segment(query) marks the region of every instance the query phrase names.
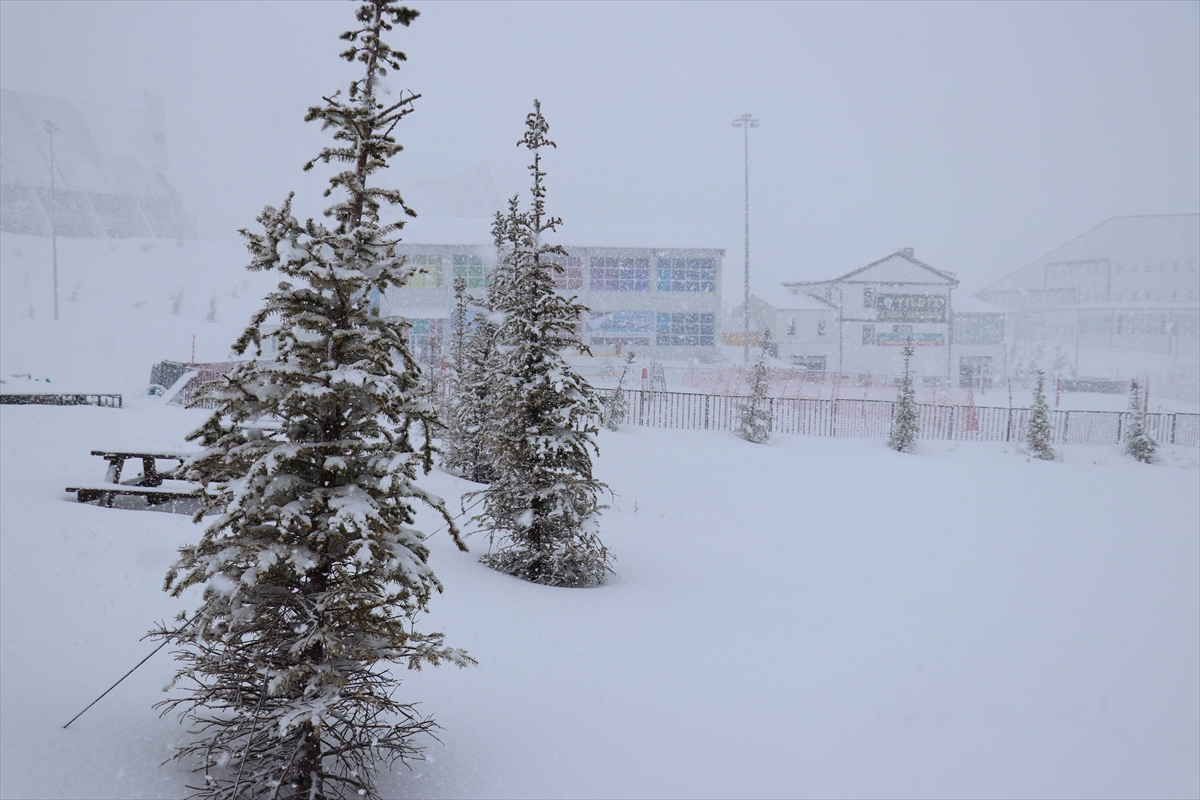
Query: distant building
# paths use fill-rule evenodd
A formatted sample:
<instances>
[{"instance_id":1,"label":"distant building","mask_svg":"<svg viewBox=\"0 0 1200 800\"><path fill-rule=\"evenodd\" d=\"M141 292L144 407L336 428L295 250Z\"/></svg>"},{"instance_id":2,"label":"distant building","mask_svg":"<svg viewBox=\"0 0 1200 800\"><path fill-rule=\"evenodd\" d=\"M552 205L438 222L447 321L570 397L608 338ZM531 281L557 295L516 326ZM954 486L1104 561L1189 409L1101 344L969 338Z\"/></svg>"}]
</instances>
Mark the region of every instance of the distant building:
<instances>
[{"instance_id":1,"label":"distant building","mask_svg":"<svg viewBox=\"0 0 1200 800\"><path fill-rule=\"evenodd\" d=\"M716 359L719 330L723 250L711 249L584 247L566 246L569 255L560 261L564 271L554 277L560 293L577 296L591 311L581 323L583 339L595 356L633 351L656 359ZM389 292L379 300L384 316L404 316L412 323L412 338L419 360L428 363L446 357L454 301L453 278L463 277L469 294L481 299L490 282L497 255L491 245L436 245L402 244L396 249L424 271L403 287Z\"/></svg>"},{"instance_id":2,"label":"distant building","mask_svg":"<svg viewBox=\"0 0 1200 800\"><path fill-rule=\"evenodd\" d=\"M159 169L165 162L165 106L161 98L147 97L147 110L102 109L107 117L120 117L131 146L141 157L104 153L80 110L66 101L7 90L0 91L0 229L7 232L49 237L53 228L59 236L106 238L194 238L194 227L179 195ZM46 122L54 125L54 191L51 195L50 137Z\"/></svg>"},{"instance_id":3,"label":"distant building","mask_svg":"<svg viewBox=\"0 0 1200 800\"><path fill-rule=\"evenodd\" d=\"M911 340L915 351L912 366L917 375L964 387L980 386L1005 373L1004 312L972 297L958 309L952 294L959 282L955 276L917 260L911 248L906 248L832 280L784 282L788 295L776 310L773 334L780 359L804 369L894 375L903 372L902 346Z\"/></svg>"},{"instance_id":4,"label":"distant building","mask_svg":"<svg viewBox=\"0 0 1200 800\"><path fill-rule=\"evenodd\" d=\"M1193 363L1200 359L1200 214L1115 217L980 291L977 297L1008 312L1010 341L1058 344L1064 352L1078 354L1078 346L1100 346L1173 355Z\"/></svg>"}]
</instances>

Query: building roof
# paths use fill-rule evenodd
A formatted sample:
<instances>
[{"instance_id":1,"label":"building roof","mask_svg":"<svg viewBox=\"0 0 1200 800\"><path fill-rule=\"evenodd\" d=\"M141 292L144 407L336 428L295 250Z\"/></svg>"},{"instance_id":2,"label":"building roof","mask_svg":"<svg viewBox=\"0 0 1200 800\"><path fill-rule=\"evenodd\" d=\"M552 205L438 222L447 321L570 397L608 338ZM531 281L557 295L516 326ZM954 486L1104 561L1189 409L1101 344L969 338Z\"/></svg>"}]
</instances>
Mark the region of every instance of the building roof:
<instances>
[{"instance_id":1,"label":"building roof","mask_svg":"<svg viewBox=\"0 0 1200 800\"><path fill-rule=\"evenodd\" d=\"M845 282L916 283L929 282L928 278L934 278L936 283L957 286L959 282L955 275L935 268L915 258L912 248L903 248L898 251L834 279L822 281L784 282L785 287L803 287ZM925 276L924 281L918 279Z\"/></svg>"},{"instance_id":2,"label":"building roof","mask_svg":"<svg viewBox=\"0 0 1200 800\"><path fill-rule=\"evenodd\" d=\"M1021 291L1031 288L1040 288L1042 271L1046 265L1067 262L1105 260L1123 263L1139 262L1196 263L1200 256L1200 214L1180 214L1113 217L1030 263L982 289L978 294L1006 291Z\"/></svg>"}]
</instances>

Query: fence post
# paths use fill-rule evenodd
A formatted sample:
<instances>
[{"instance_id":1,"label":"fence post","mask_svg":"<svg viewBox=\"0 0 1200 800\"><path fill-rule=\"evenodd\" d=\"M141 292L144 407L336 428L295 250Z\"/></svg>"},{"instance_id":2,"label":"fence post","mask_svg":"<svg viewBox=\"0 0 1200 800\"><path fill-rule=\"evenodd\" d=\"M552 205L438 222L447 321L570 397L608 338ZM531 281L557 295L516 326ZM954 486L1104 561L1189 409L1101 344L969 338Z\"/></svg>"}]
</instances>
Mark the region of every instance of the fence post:
<instances>
[{"instance_id":1,"label":"fence post","mask_svg":"<svg viewBox=\"0 0 1200 800\"><path fill-rule=\"evenodd\" d=\"M705 393L704 410L704 427L707 431L710 426L709 422L710 410L710 400L711 396Z\"/></svg>"},{"instance_id":2,"label":"fence post","mask_svg":"<svg viewBox=\"0 0 1200 800\"><path fill-rule=\"evenodd\" d=\"M1172 420L1171 429L1171 435L1170 440L1172 445L1176 444L1175 443L1176 433L1176 429L1177 413L1173 413L1171 416Z\"/></svg>"},{"instance_id":3,"label":"fence post","mask_svg":"<svg viewBox=\"0 0 1200 800\"><path fill-rule=\"evenodd\" d=\"M1064 423L1062 444L1066 444L1068 442L1069 432L1070 410L1064 411Z\"/></svg>"}]
</instances>

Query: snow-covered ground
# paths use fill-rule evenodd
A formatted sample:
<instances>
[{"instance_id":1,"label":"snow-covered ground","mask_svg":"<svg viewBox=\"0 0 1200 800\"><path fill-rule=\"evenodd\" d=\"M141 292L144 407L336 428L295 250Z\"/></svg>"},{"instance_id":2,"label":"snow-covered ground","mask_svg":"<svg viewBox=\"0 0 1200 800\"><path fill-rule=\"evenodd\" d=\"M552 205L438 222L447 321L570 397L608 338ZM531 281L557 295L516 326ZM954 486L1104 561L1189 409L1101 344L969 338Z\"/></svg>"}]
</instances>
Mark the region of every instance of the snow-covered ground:
<instances>
[{"instance_id":1,"label":"snow-covered ground","mask_svg":"<svg viewBox=\"0 0 1200 800\"><path fill-rule=\"evenodd\" d=\"M898 455L876 440L777 437L768 447L746 444L729 433L629 429L601 434L597 473L617 493L602 521L603 538L617 556L618 576L603 589L563 590L525 584L477 564L487 540L473 536L471 554L457 553L444 533L434 534L432 564L447 588L421 623L477 657L480 666L407 675L402 690L445 726L425 761L381 778L385 797L592 796L1191 796L1200 790L1200 451L1164 448L1161 465L1140 466L1114 448L1066 447L1059 462L1032 461L1006 445L924 442L915 456ZM59 241L60 321L52 321L48 241L0 235L0 377L25 372L60 391L124 392L125 409L0 406L0 797L182 797L190 774L178 763L159 766L185 734L179 723L152 710L173 670L169 652L160 652L65 731L61 726L154 647L139 639L153 624L192 606L166 597L160 585L177 548L199 536L187 515L78 505L63 487L101 479L104 463L88 453L97 447L186 449L183 437L203 416L144 395L153 362L184 359L221 360L274 278L245 273L246 254L235 242ZM470 485L437 470L424 483L455 506Z\"/></svg>"},{"instance_id":2,"label":"snow-covered ground","mask_svg":"<svg viewBox=\"0 0 1200 800\"><path fill-rule=\"evenodd\" d=\"M479 659L472 669L443 668L406 676L401 691L444 725L428 759L382 777L385 797L816 796L1195 797L1200 790L1200 453L1193 449L1164 450L1164 464L1144 467L1111 448L1067 447L1062 462L1031 461L1006 445L923 443L918 455L897 455L875 440L778 437L768 446L750 445L725 432L629 429L601 435L597 473L617 493L603 519L603 537L617 556L618 576L603 589L568 590L525 584L477 564L487 539L473 536L471 555L457 552L443 532L432 536L432 564L447 588L421 623ZM182 797L189 774L177 763L158 766L185 735L179 723L152 710L173 670L170 654L163 650L65 731L62 725L152 649L141 637L153 623L190 607L159 590L175 548L199 535L187 515L78 505L62 489L74 480L99 480L103 463L88 451L112 445L182 448L184 434L202 415L137 397L123 409L0 406L0 796L18 798ZM454 504L469 484L436 470L424 484Z\"/></svg>"}]
</instances>

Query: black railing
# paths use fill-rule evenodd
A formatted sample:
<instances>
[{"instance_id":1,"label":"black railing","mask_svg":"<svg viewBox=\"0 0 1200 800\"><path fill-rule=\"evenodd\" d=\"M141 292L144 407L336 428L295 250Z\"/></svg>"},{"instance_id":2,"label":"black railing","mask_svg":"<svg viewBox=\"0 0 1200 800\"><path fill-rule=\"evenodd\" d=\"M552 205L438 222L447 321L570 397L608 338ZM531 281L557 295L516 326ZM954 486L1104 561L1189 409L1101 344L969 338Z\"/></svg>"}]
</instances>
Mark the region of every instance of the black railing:
<instances>
[{"instance_id":1,"label":"black railing","mask_svg":"<svg viewBox=\"0 0 1200 800\"><path fill-rule=\"evenodd\" d=\"M787 398L771 398L766 401L773 420L773 432L828 436L886 438L890 433L894 401L848 399L826 400ZM738 426L742 406L749 401L749 397L635 390L623 390L629 407L625 424L661 428L732 430ZM917 405L921 439L976 441L1024 441L1030 409L921 404ZM1129 412L1051 410L1050 414L1054 443L1110 445L1120 443L1129 421ZM1200 414L1172 413L1146 414L1147 431L1160 443L1200 447ZM599 390L606 395L616 390Z\"/></svg>"}]
</instances>

